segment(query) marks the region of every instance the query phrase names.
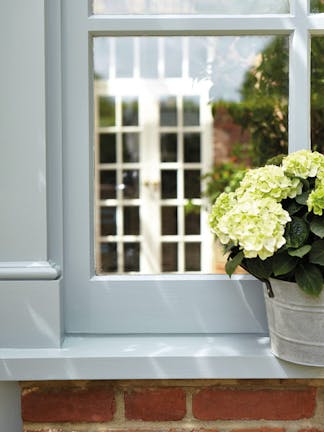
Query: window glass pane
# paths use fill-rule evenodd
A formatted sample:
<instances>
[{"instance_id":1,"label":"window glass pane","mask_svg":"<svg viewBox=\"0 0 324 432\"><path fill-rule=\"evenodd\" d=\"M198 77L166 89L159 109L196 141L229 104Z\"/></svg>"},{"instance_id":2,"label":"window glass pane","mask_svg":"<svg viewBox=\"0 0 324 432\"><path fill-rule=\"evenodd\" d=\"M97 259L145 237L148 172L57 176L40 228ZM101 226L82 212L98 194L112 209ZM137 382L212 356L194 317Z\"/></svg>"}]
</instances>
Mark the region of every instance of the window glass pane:
<instances>
[{"instance_id":1,"label":"window glass pane","mask_svg":"<svg viewBox=\"0 0 324 432\"><path fill-rule=\"evenodd\" d=\"M94 218L100 226L94 226L97 263L96 273L102 272L102 236L109 235L117 251L107 254L118 263L110 266L112 273L134 272L149 273L196 271L209 272L224 272L224 258L208 227L206 213L221 191L235 189L245 168L261 166L271 157L287 152L288 110L288 36L201 36L163 37L159 36L137 37L95 37L93 47L95 69L93 74L94 132L93 142L96 179L97 183L93 185L95 200ZM318 126L323 116L318 107L321 101L323 75L321 71L322 49L314 47L322 38L314 38L313 49L317 52L315 61L312 54L313 79L312 92L312 118L318 114ZM313 127L313 144L324 142L318 130ZM126 255L135 257L132 262L126 260ZM172 266L168 252L173 254Z\"/></svg>"},{"instance_id":2,"label":"window glass pane","mask_svg":"<svg viewBox=\"0 0 324 432\"><path fill-rule=\"evenodd\" d=\"M101 199L111 199L116 197L116 172L113 170L105 170L100 172L100 195Z\"/></svg>"},{"instance_id":3,"label":"window glass pane","mask_svg":"<svg viewBox=\"0 0 324 432\"><path fill-rule=\"evenodd\" d=\"M177 207L171 206L164 206L161 208L162 216L161 214L162 222L161 226L162 228L162 235L177 235L178 231L178 226Z\"/></svg>"},{"instance_id":4,"label":"window glass pane","mask_svg":"<svg viewBox=\"0 0 324 432\"><path fill-rule=\"evenodd\" d=\"M322 0L310 0L310 9L311 13L323 13L324 11L324 1Z\"/></svg>"},{"instance_id":5,"label":"window glass pane","mask_svg":"<svg viewBox=\"0 0 324 432\"><path fill-rule=\"evenodd\" d=\"M177 124L177 109L176 98L174 97L165 97L160 99L160 125L163 126L176 126Z\"/></svg>"},{"instance_id":6,"label":"window glass pane","mask_svg":"<svg viewBox=\"0 0 324 432\"><path fill-rule=\"evenodd\" d=\"M115 124L115 100L113 97L105 96L101 96L99 99L99 124L101 127L105 127L114 126Z\"/></svg>"},{"instance_id":7,"label":"window glass pane","mask_svg":"<svg viewBox=\"0 0 324 432\"><path fill-rule=\"evenodd\" d=\"M162 243L162 271L165 272L174 272L178 270L178 247L177 243Z\"/></svg>"},{"instance_id":8,"label":"window glass pane","mask_svg":"<svg viewBox=\"0 0 324 432\"><path fill-rule=\"evenodd\" d=\"M184 192L185 198L199 198L201 193L201 185L200 174L200 170L185 170L184 175Z\"/></svg>"},{"instance_id":9,"label":"window glass pane","mask_svg":"<svg viewBox=\"0 0 324 432\"><path fill-rule=\"evenodd\" d=\"M164 48L165 70L165 77L182 77L182 58L183 60L182 51L182 38L174 37L169 37L164 39Z\"/></svg>"},{"instance_id":10,"label":"window glass pane","mask_svg":"<svg viewBox=\"0 0 324 432\"><path fill-rule=\"evenodd\" d=\"M313 37L311 43L311 133L312 149L324 153L324 101L323 97L324 87L324 37Z\"/></svg>"},{"instance_id":11,"label":"window glass pane","mask_svg":"<svg viewBox=\"0 0 324 432\"><path fill-rule=\"evenodd\" d=\"M201 160L201 149L200 134L198 133L185 133L184 136L184 162L200 162Z\"/></svg>"},{"instance_id":12,"label":"window glass pane","mask_svg":"<svg viewBox=\"0 0 324 432\"><path fill-rule=\"evenodd\" d=\"M123 162L130 162L128 163L135 162L139 162L139 137L138 133L125 133L122 135L123 147Z\"/></svg>"},{"instance_id":13,"label":"window glass pane","mask_svg":"<svg viewBox=\"0 0 324 432\"><path fill-rule=\"evenodd\" d=\"M112 242L108 243L102 243L101 246L101 253L100 262L101 260L100 271L102 273L106 273L117 272L118 267L117 266L117 244Z\"/></svg>"},{"instance_id":14,"label":"window glass pane","mask_svg":"<svg viewBox=\"0 0 324 432\"><path fill-rule=\"evenodd\" d=\"M140 247L139 243L125 243L124 246L124 272L138 272L140 268L139 265Z\"/></svg>"},{"instance_id":15,"label":"window glass pane","mask_svg":"<svg viewBox=\"0 0 324 432\"><path fill-rule=\"evenodd\" d=\"M199 271L200 269L200 243L186 243L185 246L185 267L186 271Z\"/></svg>"},{"instance_id":16,"label":"window glass pane","mask_svg":"<svg viewBox=\"0 0 324 432\"><path fill-rule=\"evenodd\" d=\"M164 162L176 162L177 160L177 134L173 133L165 133L160 135L161 144L161 161Z\"/></svg>"},{"instance_id":17,"label":"window glass pane","mask_svg":"<svg viewBox=\"0 0 324 432\"><path fill-rule=\"evenodd\" d=\"M158 78L158 38L141 38L140 43L140 54L141 76L143 78Z\"/></svg>"},{"instance_id":18,"label":"window glass pane","mask_svg":"<svg viewBox=\"0 0 324 432\"><path fill-rule=\"evenodd\" d=\"M138 102L137 98L133 98L129 97L123 99L122 110L122 125L125 126L129 126L138 125Z\"/></svg>"},{"instance_id":19,"label":"window glass pane","mask_svg":"<svg viewBox=\"0 0 324 432\"><path fill-rule=\"evenodd\" d=\"M116 76L120 78L131 77L133 76L134 66L134 39L127 37L116 38L116 48L117 52L121 52L124 54L121 56L117 56L115 60L116 66Z\"/></svg>"},{"instance_id":20,"label":"window glass pane","mask_svg":"<svg viewBox=\"0 0 324 432\"><path fill-rule=\"evenodd\" d=\"M112 235L116 235L116 208L114 207L101 207L100 217L101 219L101 235L103 236Z\"/></svg>"},{"instance_id":21,"label":"window glass pane","mask_svg":"<svg viewBox=\"0 0 324 432\"><path fill-rule=\"evenodd\" d=\"M161 195L163 199L172 198L176 198L177 196L177 171L173 170L162 170L161 173Z\"/></svg>"},{"instance_id":22,"label":"window glass pane","mask_svg":"<svg viewBox=\"0 0 324 432\"><path fill-rule=\"evenodd\" d=\"M199 97L186 97L186 95L183 99L183 118L184 126L192 126L199 125Z\"/></svg>"},{"instance_id":23,"label":"window glass pane","mask_svg":"<svg viewBox=\"0 0 324 432\"><path fill-rule=\"evenodd\" d=\"M138 198L139 194L139 171L137 170L124 170L123 173L123 189L124 197L127 198Z\"/></svg>"},{"instance_id":24,"label":"window glass pane","mask_svg":"<svg viewBox=\"0 0 324 432\"><path fill-rule=\"evenodd\" d=\"M99 140L100 150L100 163L115 163L116 161L116 138L115 134L100 134Z\"/></svg>"},{"instance_id":25,"label":"window glass pane","mask_svg":"<svg viewBox=\"0 0 324 432\"><path fill-rule=\"evenodd\" d=\"M124 227L123 233L124 231L124 235L139 235L140 231L139 209L139 207L137 206L125 206L124 209L124 214L123 221Z\"/></svg>"},{"instance_id":26,"label":"window glass pane","mask_svg":"<svg viewBox=\"0 0 324 432\"><path fill-rule=\"evenodd\" d=\"M138 0L93 0L93 10L95 14L170 14L174 13L193 14L227 14L282 13L289 13L289 0L195 0Z\"/></svg>"},{"instance_id":27,"label":"window glass pane","mask_svg":"<svg viewBox=\"0 0 324 432\"><path fill-rule=\"evenodd\" d=\"M200 233L200 208L198 207L188 213L186 213L185 218L185 234L188 235L199 235Z\"/></svg>"}]
</instances>

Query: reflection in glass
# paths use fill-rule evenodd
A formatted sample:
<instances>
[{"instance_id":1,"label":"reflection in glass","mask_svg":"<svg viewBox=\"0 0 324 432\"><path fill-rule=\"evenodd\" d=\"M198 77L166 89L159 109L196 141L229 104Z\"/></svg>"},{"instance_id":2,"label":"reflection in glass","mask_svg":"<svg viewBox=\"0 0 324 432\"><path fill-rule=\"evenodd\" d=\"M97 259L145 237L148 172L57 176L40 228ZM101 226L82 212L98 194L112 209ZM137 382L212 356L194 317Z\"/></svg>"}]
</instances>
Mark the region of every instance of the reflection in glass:
<instances>
[{"instance_id":1,"label":"reflection in glass","mask_svg":"<svg viewBox=\"0 0 324 432\"><path fill-rule=\"evenodd\" d=\"M201 261L200 252L200 243L185 243L185 267L186 271L199 271L200 269L200 259Z\"/></svg>"},{"instance_id":2,"label":"reflection in glass","mask_svg":"<svg viewBox=\"0 0 324 432\"><path fill-rule=\"evenodd\" d=\"M161 98L160 103L160 125L163 126L176 126L177 124L177 111L176 98L171 96L167 97Z\"/></svg>"},{"instance_id":3,"label":"reflection in glass","mask_svg":"<svg viewBox=\"0 0 324 432\"><path fill-rule=\"evenodd\" d=\"M177 171L173 170L162 170L161 173L161 193L162 199L176 198L177 196Z\"/></svg>"},{"instance_id":4,"label":"reflection in glass","mask_svg":"<svg viewBox=\"0 0 324 432\"><path fill-rule=\"evenodd\" d=\"M324 115L324 105L323 101L324 87L324 37L312 37L311 44L311 137L312 149L324 153L324 125L323 121Z\"/></svg>"},{"instance_id":5,"label":"reflection in glass","mask_svg":"<svg viewBox=\"0 0 324 432\"><path fill-rule=\"evenodd\" d=\"M137 206L126 206L123 208L124 212L124 216L123 221L124 227L123 233L124 231L124 235L139 235L140 231L139 209L139 207Z\"/></svg>"},{"instance_id":6,"label":"reflection in glass","mask_svg":"<svg viewBox=\"0 0 324 432\"><path fill-rule=\"evenodd\" d=\"M201 194L201 191L200 170L185 170L184 175L184 192L185 198L199 198Z\"/></svg>"},{"instance_id":7,"label":"reflection in glass","mask_svg":"<svg viewBox=\"0 0 324 432\"><path fill-rule=\"evenodd\" d=\"M138 272L140 269L139 262L140 251L140 247L139 243L124 243L124 272Z\"/></svg>"},{"instance_id":8,"label":"reflection in glass","mask_svg":"<svg viewBox=\"0 0 324 432\"><path fill-rule=\"evenodd\" d=\"M100 247L101 255L101 267L100 272L103 273L113 273L118 271L117 258L117 244L112 242L108 242L110 243L102 243Z\"/></svg>"},{"instance_id":9,"label":"reflection in glass","mask_svg":"<svg viewBox=\"0 0 324 432\"><path fill-rule=\"evenodd\" d=\"M151 0L134 0L130 1L124 0L93 0L93 12L96 14L260 14L283 13L289 13L289 0L217 0L165 0L161 1Z\"/></svg>"},{"instance_id":10,"label":"reflection in glass","mask_svg":"<svg viewBox=\"0 0 324 432\"><path fill-rule=\"evenodd\" d=\"M114 126L115 124L115 99L114 97L106 96L100 96L99 101L99 124L101 127L105 127Z\"/></svg>"},{"instance_id":11,"label":"reflection in glass","mask_svg":"<svg viewBox=\"0 0 324 432\"><path fill-rule=\"evenodd\" d=\"M176 243L162 243L162 272L174 272L178 270L178 244Z\"/></svg>"},{"instance_id":12,"label":"reflection in glass","mask_svg":"<svg viewBox=\"0 0 324 432\"><path fill-rule=\"evenodd\" d=\"M138 198L139 196L139 171L137 170L124 170L123 173L123 190L124 198Z\"/></svg>"},{"instance_id":13,"label":"reflection in glass","mask_svg":"<svg viewBox=\"0 0 324 432\"><path fill-rule=\"evenodd\" d=\"M107 133L108 134L100 134L99 138L100 154L100 163L115 163L116 161L116 135Z\"/></svg>"},{"instance_id":14,"label":"reflection in glass","mask_svg":"<svg viewBox=\"0 0 324 432\"><path fill-rule=\"evenodd\" d=\"M111 235L115 235L116 233L116 208L114 207L101 207L100 212L100 219L101 235L104 236Z\"/></svg>"},{"instance_id":15,"label":"reflection in glass","mask_svg":"<svg viewBox=\"0 0 324 432\"><path fill-rule=\"evenodd\" d=\"M324 11L324 1L322 0L310 0L310 12L313 13L323 13Z\"/></svg>"},{"instance_id":16,"label":"reflection in glass","mask_svg":"<svg viewBox=\"0 0 324 432\"><path fill-rule=\"evenodd\" d=\"M173 133L163 133L160 135L161 157L161 162L176 162L177 160L177 134Z\"/></svg>"},{"instance_id":17,"label":"reflection in glass","mask_svg":"<svg viewBox=\"0 0 324 432\"><path fill-rule=\"evenodd\" d=\"M198 208L199 209L195 208L196 212L192 211L188 213L186 213L185 218L185 234L188 235L199 235L200 233L200 209Z\"/></svg>"},{"instance_id":18,"label":"reflection in glass","mask_svg":"<svg viewBox=\"0 0 324 432\"><path fill-rule=\"evenodd\" d=\"M120 56L116 56L116 76L119 78L128 78L133 76L134 66L134 38L130 37L121 37L116 39L116 51L124 54Z\"/></svg>"},{"instance_id":19,"label":"reflection in glass","mask_svg":"<svg viewBox=\"0 0 324 432\"><path fill-rule=\"evenodd\" d=\"M158 78L158 38L140 38L140 74L142 78Z\"/></svg>"},{"instance_id":20,"label":"reflection in glass","mask_svg":"<svg viewBox=\"0 0 324 432\"><path fill-rule=\"evenodd\" d=\"M127 97L128 98L123 98L122 109L122 125L125 126L129 126L138 125L138 100L137 98Z\"/></svg>"},{"instance_id":21,"label":"reflection in glass","mask_svg":"<svg viewBox=\"0 0 324 432\"><path fill-rule=\"evenodd\" d=\"M127 163L138 162L139 162L139 134L137 133L124 133L122 134L123 150L123 162Z\"/></svg>"},{"instance_id":22,"label":"reflection in glass","mask_svg":"<svg viewBox=\"0 0 324 432\"><path fill-rule=\"evenodd\" d=\"M114 246L109 253L116 272L137 271L139 261L143 273L171 271L197 271L199 264L201 272L224 272L224 264L216 245L211 252L212 234L202 224L207 206L204 200L212 202L225 189L235 188L243 168L259 166L275 155L287 152L288 110L288 56L289 36L237 36L140 36L130 37L106 36L94 37L94 125L95 171L98 184L94 186L99 227L94 227L98 271L101 271L101 236L110 235ZM322 132L323 57L322 37L312 37L312 132L313 147L320 148L324 140ZM207 13L222 5L223 11L235 6L236 12L249 8L251 1L213 0ZM203 2L187 0L155 2L156 9L188 7ZM280 2L273 0L253 1L255 13L258 6L273 12ZM124 0L109 3L115 10L126 5ZM206 250L210 251L215 262L205 258ZM136 236L136 246L128 241L132 235ZM136 7L137 0L127 2L130 8ZM148 250L152 252L153 259L147 260ZM166 236L176 236L171 244ZM154 4L147 0L145 5L149 8ZM109 210L100 210L106 205Z\"/></svg>"},{"instance_id":23,"label":"reflection in glass","mask_svg":"<svg viewBox=\"0 0 324 432\"><path fill-rule=\"evenodd\" d=\"M161 212L162 224L161 222L162 235L177 235L178 231L178 216L177 207L173 206L162 206L161 208Z\"/></svg>"},{"instance_id":24,"label":"reflection in glass","mask_svg":"<svg viewBox=\"0 0 324 432\"><path fill-rule=\"evenodd\" d=\"M199 113L199 97L197 96L184 96L183 101L183 116L184 126L195 126L200 124Z\"/></svg>"},{"instance_id":25,"label":"reflection in glass","mask_svg":"<svg viewBox=\"0 0 324 432\"><path fill-rule=\"evenodd\" d=\"M200 162L201 160L201 152L200 139L201 137L199 133L185 133L184 136L184 162Z\"/></svg>"},{"instance_id":26,"label":"reflection in glass","mask_svg":"<svg viewBox=\"0 0 324 432\"><path fill-rule=\"evenodd\" d=\"M205 70L207 62L207 47L205 42L203 38L189 38L189 75L191 78L202 79L206 76L206 70Z\"/></svg>"},{"instance_id":27,"label":"reflection in glass","mask_svg":"<svg viewBox=\"0 0 324 432\"><path fill-rule=\"evenodd\" d=\"M164 39L165 61L165 77L178 77L178 78L182 76L182 38L178 37L168 37Z\"/></svg>"},{"instance_id":28,"label":"reflection in glass","mask_svg":"<svg viewBox=\"0 0 324 432\"><path fill-rule=\"evenodd\" d=\"M109 77L109 65L111 57L110 52L110 38L98 37L94 39L93 43L94 57L94 63L95 79L98 80L102 79L103 80L107 80ZM104 56L100 55L103 51L107 54Z\"/></svg>"},{"instance_id":29,"label":"reflection in glass","mask_svg":"<svg viewBox=\"0 0 324 432\"><path fill-rule=\"evenodd\" d=\"M112 199L116 198L116 172L113 170L104 170L100 172L100 198L103 199Z\"/></svg>"}]
</instances>

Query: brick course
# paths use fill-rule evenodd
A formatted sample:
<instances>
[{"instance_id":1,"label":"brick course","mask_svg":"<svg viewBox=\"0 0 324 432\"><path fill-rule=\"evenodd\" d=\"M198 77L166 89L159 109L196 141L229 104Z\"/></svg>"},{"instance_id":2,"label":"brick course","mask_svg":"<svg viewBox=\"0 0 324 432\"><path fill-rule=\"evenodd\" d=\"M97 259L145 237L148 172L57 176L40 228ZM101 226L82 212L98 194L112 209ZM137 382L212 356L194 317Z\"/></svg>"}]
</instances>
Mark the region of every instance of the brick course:
<instances>
[{"instance_id":1,"label":"brick course","mask_svg":"<svg viewBox=\"0 0 324 432\"><path fill-rule=\"evenodd\" d=\"M63 381L22 383L22 413L24 424L24 432L249 432L324 432L324 380L140 380L128 381Z\"/></svg>"}]
</instances>

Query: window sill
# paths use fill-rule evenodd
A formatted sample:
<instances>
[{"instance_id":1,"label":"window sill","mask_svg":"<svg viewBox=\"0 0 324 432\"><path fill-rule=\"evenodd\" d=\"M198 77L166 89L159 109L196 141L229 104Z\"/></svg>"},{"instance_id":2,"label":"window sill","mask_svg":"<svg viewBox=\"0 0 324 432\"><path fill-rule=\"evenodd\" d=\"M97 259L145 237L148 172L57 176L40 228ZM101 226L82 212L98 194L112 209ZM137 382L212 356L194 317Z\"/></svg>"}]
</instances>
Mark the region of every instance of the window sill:
<instances>
[{"instance_id":1,"label":"window sill","mask_svg":"<svg viewBox=\"0 0 324 432\"><path fill-rule=\"evenodd\" d=\"M258 334L219 334L211 335L109 336L96 337L82 336L67 336L61 349L0 349L0 381L31 380L124 379L192 379L207 378L211 379L248 378L324 378L324 368L300 366L279 360L271 354L269 346L269 337Z\"/></svg>"}]
</instances>

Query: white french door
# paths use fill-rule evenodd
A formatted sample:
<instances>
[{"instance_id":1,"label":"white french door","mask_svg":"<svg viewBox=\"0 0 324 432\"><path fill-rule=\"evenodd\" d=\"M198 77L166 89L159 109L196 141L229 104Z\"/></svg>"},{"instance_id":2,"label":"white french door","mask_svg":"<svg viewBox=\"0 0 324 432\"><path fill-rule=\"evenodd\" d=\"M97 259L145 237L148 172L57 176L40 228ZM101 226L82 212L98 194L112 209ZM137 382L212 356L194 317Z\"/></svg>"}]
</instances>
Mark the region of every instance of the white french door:
<instances>
[{"instance_id":1,"label":"white french door","mask_svg":"<svg viewBox=\"0 0 324 432\"><path fill-rule=\"evenodd\" d=\"M207 171L211 155L212 116L208 101L208 90L200 85L200 92L193 91L191 80L172 78L161 80L138 80L134 86L134 79L116 79L112 82L96 80L95 91L96 194L96 274L117 273L140 273L144 274L161 273L211 271L211 262L203 253L202 243L210 239L202 201L202 174ZM192 210L187 212L189 202Z\"/></svg>"}]
</instances>

